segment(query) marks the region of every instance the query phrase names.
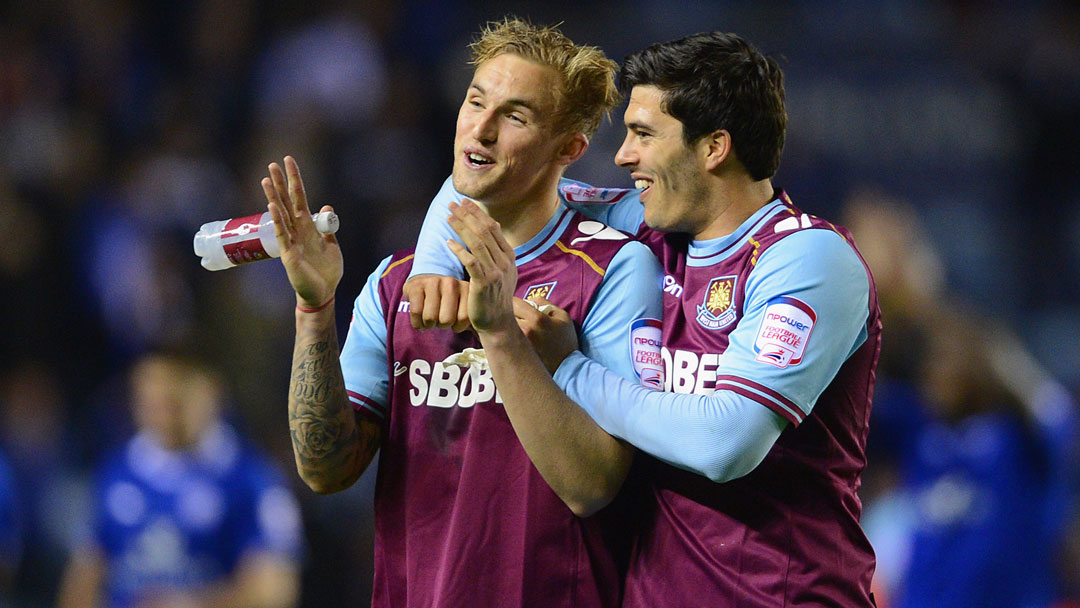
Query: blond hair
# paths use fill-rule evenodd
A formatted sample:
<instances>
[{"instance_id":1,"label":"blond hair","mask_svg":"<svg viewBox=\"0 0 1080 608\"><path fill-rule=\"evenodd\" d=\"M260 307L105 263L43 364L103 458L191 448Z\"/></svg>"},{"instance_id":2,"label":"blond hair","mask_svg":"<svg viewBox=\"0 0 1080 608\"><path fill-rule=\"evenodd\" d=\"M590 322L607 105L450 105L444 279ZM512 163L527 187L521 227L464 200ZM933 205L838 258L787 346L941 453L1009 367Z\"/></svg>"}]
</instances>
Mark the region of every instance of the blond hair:
<instances>
[{"instance_id":1,"label":"blond hair","mask_svg":"<svg viewBox=\"0 0 1080 608\"><path fill-rule=\"evenodd\" d=\"M616 63L605 56L602 50L593 46L576 45L554 26L537 26L517 18L505 18L500 22L490 22L482 29L478 38L469 45L471 56L469 63L475 66L500 55L509 53L554 69L559 75L561 87L557 93L555 123L556 129L565 132L583 132L588 138L594 134L602 119L620 102L620 95L615 84Z\"/></svg>"}]
</instances>

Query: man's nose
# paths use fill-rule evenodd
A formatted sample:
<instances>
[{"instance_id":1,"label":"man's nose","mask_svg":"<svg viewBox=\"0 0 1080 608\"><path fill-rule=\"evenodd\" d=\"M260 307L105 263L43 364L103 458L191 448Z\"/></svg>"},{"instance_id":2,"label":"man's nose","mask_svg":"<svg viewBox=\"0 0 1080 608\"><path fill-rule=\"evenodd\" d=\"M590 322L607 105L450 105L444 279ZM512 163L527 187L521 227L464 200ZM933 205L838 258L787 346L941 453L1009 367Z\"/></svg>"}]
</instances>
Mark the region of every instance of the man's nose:
<instances>
[{"instance_id":1,"label":"man's nose","mask_svg":"<svg viewBox=\"0 0 1080 608\"><path fill-rule=\"evenodd\" d=\"M475 139L483 143L492 143L496 141L498 136L498 132L497 115L492 111L486 111L478 116L472 130L472 134Z\"/></svg>"},{"instance_id":2,"label":"man's nose","mask_svg":"<svg viewBox=\"0 0 1080 608\"><path fill-rule=\"evenodd\" d=\"M626 168L636 166L638 161L638 156L635 150L634 150L625 140L618 150L615 156L614 161L618 166Z\"/></svg>"}]
</instances>

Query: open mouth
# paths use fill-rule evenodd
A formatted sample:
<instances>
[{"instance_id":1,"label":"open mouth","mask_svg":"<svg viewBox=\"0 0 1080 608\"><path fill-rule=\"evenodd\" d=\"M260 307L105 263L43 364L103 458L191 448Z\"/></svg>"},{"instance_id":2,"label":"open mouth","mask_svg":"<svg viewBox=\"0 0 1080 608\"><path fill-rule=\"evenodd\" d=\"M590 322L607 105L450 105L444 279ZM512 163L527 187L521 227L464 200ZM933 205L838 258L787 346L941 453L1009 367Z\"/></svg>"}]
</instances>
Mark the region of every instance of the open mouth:
<instances>
[{"instance_id":1,"label":"open mouth","mask_svg":"<svg viewBox=\"0 0 1080 608\"><path fill-rule=\"evenodd\" d=\"M640 194L644 194L652 185L653 183L651 180L643 178L636 178L634 181L634 187L638 190Z\"/></svg>"},{"instance_id":2,"label":"open mouth","mask_svg":"<svg viewBox=\"0 0 1080 608\"><path fill-rule=\"evenodd\" d=\"M495 164L495 161L489 157L477 152L467 152L465 155L465 161L467 165L473 168L479 168Z\"/></svg>"}]
</instances>

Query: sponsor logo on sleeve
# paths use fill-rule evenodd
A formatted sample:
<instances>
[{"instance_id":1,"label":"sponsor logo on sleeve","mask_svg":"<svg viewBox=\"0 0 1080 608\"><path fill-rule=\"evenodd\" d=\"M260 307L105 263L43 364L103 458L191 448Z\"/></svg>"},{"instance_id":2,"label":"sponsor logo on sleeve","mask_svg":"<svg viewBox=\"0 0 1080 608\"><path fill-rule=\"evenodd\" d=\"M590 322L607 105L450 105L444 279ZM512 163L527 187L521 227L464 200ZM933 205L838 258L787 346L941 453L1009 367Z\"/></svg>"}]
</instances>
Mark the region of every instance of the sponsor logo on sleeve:
<instances>
[{"instance_id":1,"label":"sponsor logo on sleeve","mask_svg":"<svg viewBox=\"0 0 1080 608\"><path fill-rule=\"evenodd\" d=\"M617 202L633 191L632 189L614 188L605 188L587 187L576 184L568 184L561 187L563 195L567 201L575 203L592 203L611 204Z\"/></svg>"},{"instance_id":2,"label":"sponsor logo on sleeve","mask_svg":"<svg viewBox=\"0 0 1080 608\"><path fill-rule=\"evenodd\" d=\"M550 301L550 295L557 283L557 281L553 281L551 282L529 286L526 290L523 299L527 301L532 301L541 297Z\"/></svg>"},{"instance_id":3,"label":"sponsor logo on sleeve","mask_svg":"<svg viewBox=\"0 0 1080 608\"><path fill-rule=\"evenodd\" d=\"M643 386L656 390L662 390L664 382L663 363L661 352L662 325L660 320L648 318L644 318L633 321L630 327L630 351L635 373Z\"/></svg>"},{"instance_id":4,"label":"sponsor logo on sleeve","mask_svg":"<svg viewBox=\"0 0 1080 608\"><path fill-rule=\"evenodd\" d=\"M702 303L697 306L698 313L697 318L698 323L707 329L714 330L719 329L731 324L736 318L733 296L737 277L733 276L716 277L711 280L705 291Z\"/></svg>"},{"instance_id":5,"label":"sponsor logo on sleeve","mask_svg":"<svg viewBox=\"0 0 1080 608\"><path fill-rule=\"evenodd\" d=\"M806 347L816 321L816 313L808 304L790 296L781 296L768 301L755 341L754 348L757 355L755 360L782 368L799 364L803 359Z\"/></svg>"}]
</instances>

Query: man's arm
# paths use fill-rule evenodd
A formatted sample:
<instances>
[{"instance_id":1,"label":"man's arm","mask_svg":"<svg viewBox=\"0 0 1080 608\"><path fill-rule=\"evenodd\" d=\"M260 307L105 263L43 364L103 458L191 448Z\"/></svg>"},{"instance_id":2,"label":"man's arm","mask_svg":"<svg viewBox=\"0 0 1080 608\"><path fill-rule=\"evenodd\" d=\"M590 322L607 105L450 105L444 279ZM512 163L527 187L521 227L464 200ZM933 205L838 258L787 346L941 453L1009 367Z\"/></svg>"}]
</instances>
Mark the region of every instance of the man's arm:
<instances>
[{"instance_id":1,"label":"man's arm","mask_svg":"<svg viewBox=\"0 0 1080 608\"><path fill-rule=\"evenodd\" d=\"M860 261L837 234L822 230L810 230L786 238L782 249L775 245L762 255L748 283L744 316L730 336L728 349L716 359L715 391L710 394L680 394L651 392L627 382L577 352L567 357L555 374L555 381L607 431L668 463L703 475L720 483L748 474L760 463L788 424L800 424L845 360L865 341L869 283ZM764 318L781 296L797 299L816 311L815 326L805 331L802 358L782 368L762 360L755 348ZM689 370L698 370L695 359Z\"/></svg>"},{"instance_id":2,"label":"man's arm","mask_svg":"<svg viewBox=\"0 0 1080 608\"><path fill-rule=\"evenodd\" d=\"M461 332L469 325L466 314L467 284L462 266L450 253L447 247L448 240L464 243L447 222L451 203L460 204L463 198L453 187L451 177L447 179L430 204L417 241L413 266L403 290L405 298L411 303L410 320L414 328L449 328ZM568 205L586 216L618 229L633 233L637 231L643 222L643 210L636 190L594 188L584 183L562 178L559 186Z\"/></svg>"},{"instance_id":3,"label":"man's arm","mask_svg":"<svg viewBox=\"0 0 1080 608\"><path fill-rule=\"evenodd\" d=\"M297 469L301 477L310 488L320 494L334 493L350 487L366 469L381 445L381 429L377 424L359 417L348 400L341 371L334 310L331 306L314 314L296 310L296 335L288 401L289 423Z\"/></svg>"},{"instance_id":4,"label":"man's arm","mask_svg":"<svg viewBox=\"0 0 1080 608\"><path fill-rule=\"evenodd\" d=\"M381 431L377 425L357 418L347 398L339 358L333 298L343 271L341 252L334 235L319 235L312 220L298 166L291 157L285 157L287 176L275 162L269 166L270 177L261 180L282 255L281 260L297 296L296 333L288 401L289 423L297 469L304 482L318 493L332 493L349 487L365 470L380 445ZM322 211L331 211L331 206L323 206Z\"/></svg>"},{"instance_id":5,"label":"man's arm","mask_svg":"<svg viewBox=\"0 0 1080 608\"><path fill-rule=\"evenodd\" d=\"M508 416L526 452L548 484L577 515L585 516L599 510L614 498L625 478L632 460L633 448L607 434L555 385L543 363L518 325L541 326L549 322L548 315L513 297L518 278L513 250L502 236L496 223L474 204L468 202L453 208L452 225L469 246L469 252L456 244L452 246L471 276L468 300L469 316L481 340ZM656 295L658 284L649 286Z\"/></svg>"},{"instance_id":6,"label":"man's arm","mask_svg":"<svg viewBox=\"0 0 1080 608\"><path fill-rule=\"evenodd\" d=\"M559 186L562 197L566 204L591 219L596 220L606 225L631 234L637 233L644 222L644 209L640 200L640 192L635 189L594 187L583 182L562 178Z\"/></svg>"}]
</instances>

